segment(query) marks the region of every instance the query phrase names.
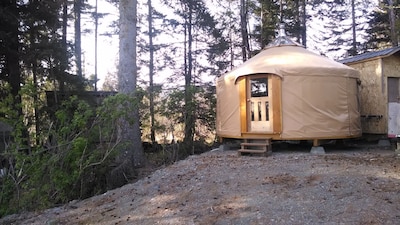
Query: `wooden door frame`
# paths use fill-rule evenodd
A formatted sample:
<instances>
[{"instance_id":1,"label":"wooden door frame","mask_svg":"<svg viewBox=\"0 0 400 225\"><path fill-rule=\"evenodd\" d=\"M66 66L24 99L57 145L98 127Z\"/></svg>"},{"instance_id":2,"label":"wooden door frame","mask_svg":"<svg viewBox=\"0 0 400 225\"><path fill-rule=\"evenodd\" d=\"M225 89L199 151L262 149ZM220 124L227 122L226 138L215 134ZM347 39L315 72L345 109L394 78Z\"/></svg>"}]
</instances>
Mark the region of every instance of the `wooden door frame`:
<instances>
[{"instance_id":1,"label":"wooden door frame","mask_svg":"<svg viewBox=\"0 0 400 225\"><path fill-rule=\"evenodd\" d=\"M271 101L272 109L272 115L270 115L272 119L271 123L272 131L268 132L262 132L268 134L282 134L282 80L279 76L272 74L259 74L255 75L249 75L238 78L237 83L239 87L240 113L241 134L248 134L253 132L249 131L250 125L249 127L250 120L248 111L249 107L248 100L247 102L248 96L248 86L251 78L262 78L266 76L271 80L271 93L269 93ZM259 134L261 132L255 132Z\"/></svg>"}]
</instances>

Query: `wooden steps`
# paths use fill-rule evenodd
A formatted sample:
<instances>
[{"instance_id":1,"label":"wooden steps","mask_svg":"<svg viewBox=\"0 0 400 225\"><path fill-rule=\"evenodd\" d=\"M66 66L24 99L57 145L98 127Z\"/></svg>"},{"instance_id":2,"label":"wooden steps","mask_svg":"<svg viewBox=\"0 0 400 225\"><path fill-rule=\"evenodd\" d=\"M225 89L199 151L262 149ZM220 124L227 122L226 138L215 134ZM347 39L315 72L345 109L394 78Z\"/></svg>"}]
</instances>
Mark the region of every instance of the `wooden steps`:
<instances>
[{"instance_id":1,"label":"wooden steps","mask_svg":"<svg viewBox=\"0 0 400 225\"><path fill-rule=\"evenodd\" d=\"M252 140L244 139L244 141L245 142L241 143L241 147L238 151L238 156L240 156L244 153L257 154L261 154L266 157L272 154L272 152L271 139L256 140Z\"/></svg>"}]
</instances>

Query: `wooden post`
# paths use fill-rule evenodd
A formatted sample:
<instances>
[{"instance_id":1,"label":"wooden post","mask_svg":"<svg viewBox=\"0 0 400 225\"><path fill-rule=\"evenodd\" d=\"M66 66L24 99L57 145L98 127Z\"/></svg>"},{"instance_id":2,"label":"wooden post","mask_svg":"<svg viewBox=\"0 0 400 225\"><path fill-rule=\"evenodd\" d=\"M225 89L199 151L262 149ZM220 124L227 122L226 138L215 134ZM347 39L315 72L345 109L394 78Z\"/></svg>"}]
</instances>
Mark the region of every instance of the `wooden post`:
<instances>
[{"instance_id":1,"label":"wooden post","mask_svg":"<svg viewBox=\"0 0 400 225\"><path fill-rule=\"evenodd\" d=\"M317 147L320 146L320 143L318 139L314 139L313 142L313 147Z\"/></svg>"}]
</instances>

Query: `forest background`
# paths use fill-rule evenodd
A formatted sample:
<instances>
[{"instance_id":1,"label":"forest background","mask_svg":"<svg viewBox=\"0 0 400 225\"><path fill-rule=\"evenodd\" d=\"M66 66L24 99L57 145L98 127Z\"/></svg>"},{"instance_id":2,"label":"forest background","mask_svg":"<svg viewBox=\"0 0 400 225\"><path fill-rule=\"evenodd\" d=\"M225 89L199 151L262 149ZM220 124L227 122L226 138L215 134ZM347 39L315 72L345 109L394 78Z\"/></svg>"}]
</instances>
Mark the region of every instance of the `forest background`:
<instances>
[{"instance_id":1,"label":"forest background","mask_svg":"<svg viewBox=\"0 0 400 225\"><path fill-rule=\"evenodd\" d=\"M394 0L222 0L187 0L159 1L113 0L109 2L119 8L119 20L112 20L106 33L98 33L99 22L111 16L97 8L97 1L73 0L5 0L0 3L0 124L1 135L0 156L0 216L18 212L45 208L98 194L140 178L142 169L148 166L155 167L171 163L192 154L205 151L216 142L215 127L215 78L246 61L268 45L276 37L278 24L285 23L287 35L309 49L332 58L336 59L385 48L398 46L400 22L399 17L400 1ZM118 65L115 73L109 73L101 87L97 87L98 73L97 46L93 57L94 73L85 74L84 62L82 46L82 37L86 32L91 32L96 47L100 35L119 37L119 59L112 63ZM82 27L82 21L88 22Z\"/></svg>"}]
</instances>

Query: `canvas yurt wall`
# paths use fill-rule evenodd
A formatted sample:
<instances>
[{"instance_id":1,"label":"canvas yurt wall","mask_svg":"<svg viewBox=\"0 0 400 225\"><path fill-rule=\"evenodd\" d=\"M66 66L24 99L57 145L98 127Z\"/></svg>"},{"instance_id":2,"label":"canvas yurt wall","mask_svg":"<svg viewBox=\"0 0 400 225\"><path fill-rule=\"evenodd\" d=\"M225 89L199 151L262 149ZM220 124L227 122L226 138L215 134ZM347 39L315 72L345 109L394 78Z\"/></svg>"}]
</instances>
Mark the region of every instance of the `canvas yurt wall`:
<instances>
[{"instance_id":1,"label":"canvas yurt wall","mask_svg":"<svg viewBox=\"0 0 400 225\"><path fill-rule=\"evenodd\" d=\"M235 69L217 79L217 136L224 138L247 138L252 137L265 138L269 137L276 140L293 140L332 139L358 137L361 133L358 93L358 83L359 75L358 71L342 64L308 51L304 47L296 45L281 45L267 48ZM271 124L273 128L267 131L258 130L254 133L251 129L249 107L249 80L256 76L263 76L268 77L268 85L271 115Z\"/></svg>"}]
</instances>

